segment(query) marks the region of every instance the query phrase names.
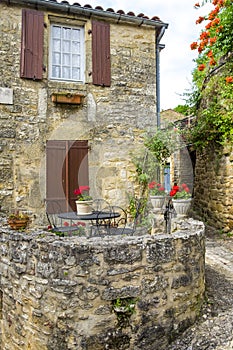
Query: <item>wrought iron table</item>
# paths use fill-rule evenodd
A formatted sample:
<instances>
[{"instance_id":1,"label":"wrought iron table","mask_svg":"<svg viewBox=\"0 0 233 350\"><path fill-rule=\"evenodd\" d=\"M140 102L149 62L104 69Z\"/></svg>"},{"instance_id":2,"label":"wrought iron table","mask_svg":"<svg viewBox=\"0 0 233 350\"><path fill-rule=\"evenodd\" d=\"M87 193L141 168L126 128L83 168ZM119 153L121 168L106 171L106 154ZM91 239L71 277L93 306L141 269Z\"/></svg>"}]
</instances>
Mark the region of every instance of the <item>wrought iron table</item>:
<instances>
[{"instance_id":1,"label":"wrought iron table","mask_svg":"<svg viewBox=\"0 0 233 350\"><path fill-rule=\"evenodd\" d=\"M120 234L133 234L134 230L130 228L124 228L112 227L111 220L115 220L113 219L118 218L122 215L118 212L98 211L94 211L90 214L87 214L79 215L75 212L69 212L57 214L59 218L74 221L80 220L81 221L90 221L93 226L95 233L95 235L99 235L98 234L102 235L107 234L113 235ZM97 234L96 233L97 230Z\"/></svg>"}]
</instances>

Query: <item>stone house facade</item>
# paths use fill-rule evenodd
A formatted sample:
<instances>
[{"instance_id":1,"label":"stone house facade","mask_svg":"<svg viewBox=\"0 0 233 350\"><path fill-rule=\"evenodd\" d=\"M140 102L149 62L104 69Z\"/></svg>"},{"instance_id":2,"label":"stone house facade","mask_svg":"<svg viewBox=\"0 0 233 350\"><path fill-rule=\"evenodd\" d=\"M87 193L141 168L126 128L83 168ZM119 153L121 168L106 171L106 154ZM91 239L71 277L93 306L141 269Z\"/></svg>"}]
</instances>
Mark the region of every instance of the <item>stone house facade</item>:
<instances>
[{"instance_id":1,"label":"stone house facade","mask_svg":"<svg viewBox=\"0 0 233 350\"><path fill-rule=\"evenodd\" d=\"M136 151L140 146L144 132L156 126L159 113L159 52L162 47L160 41L168 25L157 17L149 18L142 14L136 15L131 12L126 14L120 9L117 13L112 9L104 10L99 6L94 9L88 5L82 7L78 4L71 5L66 1L59 3L55 1L34 0L4 1L0 2L1 22L0 111L0 149L1 153L0 170L0 197L2 209L23 208L34 214L35 223L40 223L45 212L44 199L49 198L59 199L68 210L72 207L75 199L73 193L74 189L81 185L89 185L92 197L103 197L115 203L126 203L127 193L132 188L132 174L131 153Z\"/></svg>"}]
</instances>

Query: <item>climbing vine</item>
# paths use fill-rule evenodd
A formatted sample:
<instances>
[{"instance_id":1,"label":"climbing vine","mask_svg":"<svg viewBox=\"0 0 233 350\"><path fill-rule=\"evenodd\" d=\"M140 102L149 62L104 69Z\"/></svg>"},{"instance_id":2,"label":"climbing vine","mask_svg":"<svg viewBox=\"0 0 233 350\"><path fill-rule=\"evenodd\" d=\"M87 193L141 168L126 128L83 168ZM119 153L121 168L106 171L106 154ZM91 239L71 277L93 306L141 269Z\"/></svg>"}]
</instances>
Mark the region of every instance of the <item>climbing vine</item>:
<instances>
[{"instance_id":1,"label":"climbing vine","mask_svg":"<svg viewBox=\"0 0 233 350\"><path fill-rule=\"evenodd\" d=\"M213 8L207 16L199 16L195 24L205 24L204 28L201 32L198 40L194 42L190 45L192 50L198 50L198 56L196 60L196 67L193 72L193 92L187 97L187 104L192 105L192 110L197 117L196 122L190 129L184 131L184 139L195 148L201 151L212 146L216 150L227 144L233 144L233 20L233 4L232 0L212 0ZM202 4L196 3L195 8L197 9L203 6L208 1L206 0Z\"/></svg>"}]
</instances>

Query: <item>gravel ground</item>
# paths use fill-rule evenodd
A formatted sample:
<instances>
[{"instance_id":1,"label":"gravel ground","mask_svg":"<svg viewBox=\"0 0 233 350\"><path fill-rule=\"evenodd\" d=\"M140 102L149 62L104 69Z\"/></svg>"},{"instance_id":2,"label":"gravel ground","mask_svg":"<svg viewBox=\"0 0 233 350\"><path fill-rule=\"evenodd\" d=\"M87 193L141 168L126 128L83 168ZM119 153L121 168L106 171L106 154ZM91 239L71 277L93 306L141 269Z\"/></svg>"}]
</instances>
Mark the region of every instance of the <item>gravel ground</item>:
<instances>
[{"instance_id":1,"label":"gravel ground","mask_svg":"<svg viewBox=\"0 0 233 350\"><path fill-rule=\"evenodd\" d=\"M233 269L230 277L229 270L229 265L231 265L233 261L233 238L223 238L215 237L207 240L206 249L208 254L208 246L211 250L211 257L216 259L206 261L206 299L199 319L193 326L189 328L174 342L166 350L233 350ZM226 252L224 263L228 267L228 271L224 272L220 255L223 251ZM214 256L214 248L215 246L216 254Z\"/></svg>"}]
</instances>

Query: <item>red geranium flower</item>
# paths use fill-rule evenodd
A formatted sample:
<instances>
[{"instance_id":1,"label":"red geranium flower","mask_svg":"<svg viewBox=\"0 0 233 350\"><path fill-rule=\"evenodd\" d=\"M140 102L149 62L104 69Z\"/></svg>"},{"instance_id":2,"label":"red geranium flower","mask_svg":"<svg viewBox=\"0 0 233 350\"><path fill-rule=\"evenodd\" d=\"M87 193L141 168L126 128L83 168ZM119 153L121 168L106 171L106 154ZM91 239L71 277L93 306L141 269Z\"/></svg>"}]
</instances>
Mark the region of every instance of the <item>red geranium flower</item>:
<instances>
[{"instance_id":1,"label":"red geranium flower","mask_svg":"<svg viewBox=\"0 0 233 350\"><path fill-rule=\"evenodd\" d=\"M152 182L148 184L148 188L151 189L153 189L155 186L156 182L154 181L152 181Z\"/></svg>"},{"instance_id":2,"label":"red geranium flower","mask_svg":"<svg viewBox=\"0 0 233 350\"><path fill-rule=\"evenodd\" d=\"M80 187L74 190L74 194L76 195L78 200L88 200L92 199L91 196L89 196L88 192L90 188L88 187L90 186L80 186Z\"/></svg>"},{"instance_id":3,"label":"red geranium flower","mask_svg":"<svg viewBox=\"0 0 233 350\"><path fill-rule=\"evenodd\" d=\"M179 190L179 186L175 185L174 185L171 190L170 192L170 196L174 196Z\"/></svg>"}]
</instances>

